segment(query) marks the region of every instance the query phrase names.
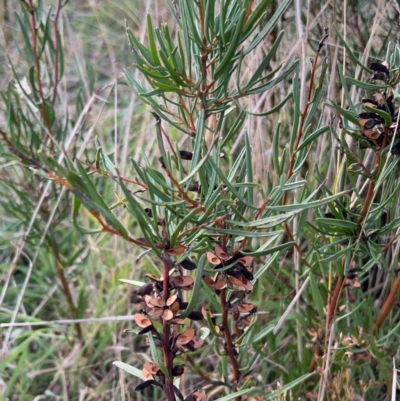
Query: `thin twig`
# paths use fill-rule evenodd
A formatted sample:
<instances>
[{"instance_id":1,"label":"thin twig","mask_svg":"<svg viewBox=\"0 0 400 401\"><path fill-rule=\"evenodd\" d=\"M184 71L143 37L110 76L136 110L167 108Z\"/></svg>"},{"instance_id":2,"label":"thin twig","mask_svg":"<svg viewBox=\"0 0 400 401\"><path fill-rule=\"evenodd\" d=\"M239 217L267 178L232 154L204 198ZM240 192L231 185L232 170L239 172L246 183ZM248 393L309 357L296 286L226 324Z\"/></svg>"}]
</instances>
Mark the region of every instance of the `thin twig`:
<instances>
[{"instance_id":1,"label":"thin twig","mask_svg":"<svg viewBox=\"0 0 400 401\"><path fill-rule=\"evenodd\" d=\"M226 301L226 289L222 289L220 293L220 297L222 317L222 323L226 346L226 350L233 369L233 380L234 378L233 388L234 393L237 389L237 384L240 378L239 364L235 355L234 354L234 347L229 325L228 320L228 309Z\"/></svg>"}]
</instances>

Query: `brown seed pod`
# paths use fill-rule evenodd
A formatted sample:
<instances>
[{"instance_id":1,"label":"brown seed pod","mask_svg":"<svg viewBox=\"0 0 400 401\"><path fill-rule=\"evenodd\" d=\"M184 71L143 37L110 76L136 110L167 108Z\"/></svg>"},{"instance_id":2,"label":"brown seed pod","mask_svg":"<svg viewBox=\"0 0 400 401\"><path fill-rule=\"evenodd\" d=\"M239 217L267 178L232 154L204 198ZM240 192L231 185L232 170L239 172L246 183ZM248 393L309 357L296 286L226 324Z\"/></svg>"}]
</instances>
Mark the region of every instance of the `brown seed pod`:
<instances>
[{"instance_id":1,"label":"brown seed pod","mask_svg":"<svg viewBox=\"0 0 400 401\"><path fill-rule=\"evenodd\" d=\"M220 290L227 287L227 278L228 277L224 276L213 285L214 289L219 290Z\"/></svg>"},{"instance_id":2,"label":"brown seed pod","mask_svg":"<svg viewBox=\"0 0 400 401\"><path fill-rule=\"evenodd\" d=\"M253 261L253 257L249 256L243 256L236 260L241 263L245 266L249 266L251 265Z\"/></svg>"},{"instance_id":3,"label":"brown seed pod","mask_svg":"<svg viewBox=\"0 0 400 401\"><path fill-rule=\"evenodd\" d=\"M174 318L170 320L171 323L179 325L183 325L185 324L185 320L181 318Z\"/></svg>"},{"instance_id":4,"label":"brown seed pod","mask_svg":"<svg viewBox=\"0 0 400 401\"><path fill-rule=\"evenodd\" d=\"M217 246L214 250L216 255L220 260L225 261L229 259L230 258L229 256L221 247Z\"/></svg>"},{"instance_id":5,"label":"brown seed pod","mask_svg":"<svg viewBox=\"0 0 400 401\"><path fill-rule=\"evenodd\" d=\"M204 282L210 287L213 288L215 283L215 281L211 278L209 276L205 276L204 274L203 278Z\"/></svg>"},{"instance_id":6,"label":"brown seed pod","mask_svg":"<svg viewBox=\"0 0 400 401\"><path fill-rule=\"evenodd\" d=\"M152 297L148 295L146 295L145 298L145 300L148 306L153 307L159 307L161 308L165 306L165 303L163 299L155 297Z\"/></svg>"},{"instance_id":7,"label":"brown seed pod","mask_svg":"<svg viewBox=\"0 0 400 401\"><path fill-rule=\"evenodd\" d=\"M254 305L247 303L241 303L237 305L237 308L240 313L248 313L253 311L254 309Z\"/></svg>"},{"instance_id":8,"label":"brown seed pod","mask_svg":"<svg viewBox=\"0 0 400 401\"><path fill-rule=\"evenodd\" d=\"M232 286L237 287L239 289L244 288L243 283L242 281L237 278L230 275L227 278L229 282Z\"/></svg>"},{"instance_id":9,"label":"brown seed pod","mask_svg":"<svg viewBox=\"0 0 400 401\"><path fill-rule=\"evenodd\" d=\"M176 340L177 345L180 346L188 344L193 339L195 334L195 330L192 328L190 328L179 334Z\"/></svg>"},{"instance_id":10,"label":"brown seed pod","mask_svg":"<svg viewBox=\"0 0 400 401\"><path fill-rule=\"evenodd\" d=\"M158 318L162 316L164 311L164 309L162 308L154 307L152 308L147 310L147 314L151 317L154 318Z\"/></svg>"},{"instance_id":11,"label":"brown seed pod","mask_svg":"<svg viewBox=\"0 0 400 401\"><path fill-rule=\"evenodd\" d=\"M150 326L152 326L152 322L145 316L139 313L134 315L134 319L136 323L139 327L146 328Z\"/></svg>"},{"instance_id":12,"label":"brown seed pod","mask_svg":"<svg viewBox=\"0 0 400 401\"><path fill-rule=\"evenodd\" d=\"M175 256L182 254L185 252L186 248L184 245L180 244L171 249L168 249L166 252L168 255Z\"/></svg>"},{"instance_id":13,"label":"brown seed pod","mask_svg":"<svg viewBox=\"0 0 400 401\"><path fill-rule=\"evenodd\" d=\"M159 373L159 368L155 363L151 362L145 362L143 368L143 373L144 375L146 371L152 375L157 375L158 371Z\"/></svg>"},{"instance_id":14,"label":"brown seed pod","mask_svg":"<svg viewBox=\"0 0 400 401\"><path fill-rule=\"evenodd\" d=\"M162 315L164 319L168 321L169 320L173 319L174 315L172 311L168 309L166 309L164 310Z\"/></svg>"},{"instance_id":15,"label":"brown seed pod","mask_svg":"<svg viewBox=\"0 0 400 401\"><path fill-rule=\"evenodd\" d=\"M194 282L193 278L189 276L174 276L170 278L170 283L176 287L178 288L185 289L190 289L190 287L192 287Z\"/></svg>"},{"instance_id":16,"label":"brown seed pod","mask_svg":"<svg viewBox=\"0 0 400 401\"><path fill-rule=\"evenodd\" d=\"M215 254L211 252L207 252L207 258L210 263L214 265L217 265L221 263L221 259L218 258Z\"/></svg>"},{"instance_id":17,"label":"brown seed pod","mask_svg":"<svg viewBox=\"0 0 400 401\"><path fill-rule=\"evenodd\" d=\"M381 134L379 132L371 130L365 130L363 133L366 137L370 139L375 140L379 138Z\"/></svg>"}]
</instances>

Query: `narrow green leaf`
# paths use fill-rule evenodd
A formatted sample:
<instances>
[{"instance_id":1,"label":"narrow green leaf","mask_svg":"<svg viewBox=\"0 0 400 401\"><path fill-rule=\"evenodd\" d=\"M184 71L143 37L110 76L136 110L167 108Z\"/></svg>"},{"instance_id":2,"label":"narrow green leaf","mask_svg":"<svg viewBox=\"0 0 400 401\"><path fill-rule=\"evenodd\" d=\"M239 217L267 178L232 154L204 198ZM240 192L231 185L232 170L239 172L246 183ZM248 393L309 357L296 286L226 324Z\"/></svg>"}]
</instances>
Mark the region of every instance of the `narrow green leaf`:
<instances>
[{"instance_id":1,"label":"narrow green leaf","mask_svg":"<svg viewBox=\"0 0 400 401\"><path fill-rule=\"evenodd\" d=\"M330 126L325 126L320 128L311 134L306 136L303 140L299 147L298 146L297 152L298 152L309 145L310 144L314 143L319 136L330 130Z\"/></svg>"},{"instance_id":2,"label":"narrow green leaf","mask_svg":"<svg viewBox=\"0 0 400 401\"><path fill-rule=\"evenodd\" d=\"M328 104L328 106L332 106L336 109L338 113L344 117L346 119L354 124L354 125L359 126L359 121L357 117L355 116L350 112L341 108L340 106L332 102L333 103Z\"/></svg>"},{"instance_id":3,"label":"narrow green leaf","mask_svg":"<svg viewBox=\"0 0 400 401\"><path fill-rule=\"evenodd\" d=\"M142 371L128 364L118 361L114 361L113 364L114 365L121 369L122 369L128 373L133 375L138 378L142 380L146 380L144 376L143 375Z\"/></svg>"},{"instance_id":4,"label":"narrow green leaf","mask_svg":"<svg viewBox=\"0 0 400 401\"><path fill-rule=\"evenodd\" d=\"M261 113L254 113L249 111L240 105L240 104L236 99L234 102L240 109L242 111L249 115L256 116L266 116L274 113L278 111L286 104L288 100L292 98L292 92L289 92L286 96L279 104L272 108Z\"/></svg>"},{"instance_id":5,"label":"narrow green leaf","mask_svg":"<svg viewBox=\"0 0 400 401\"><path fill-rule=\"evenodd\" d=\"M153 58L151 51L148 49L142 44L140 42L135 36L132 32L127 26L125 20L126 32L128 37L128 41L130 45L132 52L137 54L136 55L140 58L138 59L136 60L141 64L145 63L144 62L144 61L137 52L138 49L148 64L152 66L157 66L157 64Z\"/></svg>"},{"instance_id":6,"label":"narrow green leaf","mask_svg":"<svg viewBox=\"0 0 400 401\"><path fill-rule=\"evenodd\" d=\"M113 176L117 176L117 172L115 168L114 164L111 160L103 151L97 136L95 138L95 143L96 149L100 151L100 156L102 160L104 166L106 170L112 174Z\"/></svg>"},{"instance_id":7,"label":"narrow green leaf","mask_svg":"<svg viewBox=\"0 0 400 401\"><path fill-rule=\"evenodd\" d=\"M246 165L245 169L246 169L247 182L252 183L254 179L253 175L252 164L252 148L251 146L249 137L247 133L246 132L245 139L246 158L245 159ZM254 192L253 190L250 186L247 193L249 202L254 205Z\"/></svg>"},{"instance_id":8,"label":"narrow green leaf","mask_svg":"<svg viewBox=\"0 0 400 401\"><path fill-rule=\"evenodd\" d=\"M388 85L378 85L372 84L357 80L349 76L346 76L345 79L350 83L362 89L376 91L384 89L388 87Z\"/></svg>"},{"instance_id":9,"label":"narrow green leaf","mask_svg":"<svg viewBox=\"0 0 400 401\"><path fill-rule=\"evenodd\" d=\"M225 52L222 59L219 60L219 63L212 76L214 80L218 79L227 68L230 63L232 63L233 57L235 53L238 46L240 36L242 31L242 27L244 19L245 13L245 9L241 13L235 29L235 32L229 44L228 48Z\"/></svg>"},{"instance_id":10,"label":"narrow green leaf","mask_svg":"<svg viewBox=\"0 0 400 401\"><path fill-rule=\"evenodd\" d=\"M158 80L152 79L150 79L150 81L154 87L158 88L159 89L163 92L170 92L179 94L185 96L190 95L186 92L182 90L177 86L175 86L173 81L171 80L170 84L162 82Z\"/></svg>"},{"instance_id":11,"label":"narrow green leaf","mask_svg":"<svg viewBox=\"0 0 400 401\"><path fill-rule=\"evenodd\" d=\"M276 23L292 1L288 0L283 0L285 1L280 2L279 6L271 18L268 18L268 21L263 28L260 33L257 34L248 47L244 50L244 55L247 55L249 53L259 45L276 25ZM249 29L249 25L254 21L253 16L255 13L254 10L252 14L246 24L243 30L245 33ZM276 41L281 40L277 38ZM274 47L276 43L275 41Z\"/></svg>"},{"instance_id":12,"label":"narrow green leaf","mask_svg":"<svg viewBox=\"0 0 400 401\"><path fill-rule=\"evenodd\" d=\"M359 224L356 223L351 221L339 219L329 218L317 218L316 221L319 224L330 227L336 230L341 229L341 231L345 231L350 233L353 232L357 232L360 228Z\"/></svg>"},{"instance_id":13,"label":"narrow green leaf","mask_svg":"<svg viewBox=\"0 0 400 401\"><path fill-rule=\"evenodd\" d=\"M275 326L275 324L269 324L254 336L250 338L243 344L240 345L243 346L250 344L256 343L261 340L271 332L272 332Z\"/></svg>"},{"instance_id":14,"label":"narrow green leaf","mask_svg":"<svg viewBox=\"0 0 400 401\"><path fill-rule=\"evenodd\" d=\"M253 220L249 222L239 221L235 221L227 220L226 222L239 227L256 227L259 229L271 228L274 226L281 224L289 219L293 216L293 213L285 213L262 218L257 220Z\"/></svg>"},{"instance_id":15,"label":"narrow green leaf","mask_svg":"<svg viewBox=\"0 0 400 401\"><path fill-rule=\"evenodd\" d=\"M203 272L206 260L206 256L204 253L200 258L197 264L196 275L194 282L194 285L188 306L187 307L181 317L184 319L197 307L198 307L198 300L201 292Z\"/></svg>"},{"instance_id":16,"label":"narrow green leaf","mask_svg":"<svg viewBox=\"0 0 400 401\"><path fill-rule=\"evenodd\" d=\"M104 217L107 223L116 230L126 239L129 237L128 232L110 210L108 206L97 192L93 184L87 175L83 167L78 164L76 165L80 171L82 178L70 170L67 175L67 180L72 186L71 190L81 201L89 211L96 211L100 216Z\"/></svg>"},{"instance_id":17,"label":"narrow green leaf","mask_svg":"<svg viewBox=\"0 0 400 401\"><path fill-rule=\"evenodd\" d=\"M264 232L248 231L233 229L225 228L227 229L216 227L210 227L205 229L220 233L233 235L239 237L258 238L262 238L274 236L282 231L268 231Z\"/></svg>"},{"instance_id":18,"label":"narrow green leaf","mask_svg":"<svg viewBox=\"0 0 400 401\"><path fill-rule=\"evenodd\" d=\"M374 113L380 116L384 119L385 125L386 127L390 127L392 123L392 119L389 113L383 110L381 110L373 108L366 106L363 107L366 111Z\"/></svg>"},{"instance_id":19,"label":"narrow green leaf","mask_svg":"<svg viewBox=\"0 0 400 401\"><path fill-rule=\"evenodd\" d=\"M242 108L242 110L239 115L235 120L225 137L222 141L220 147L222 148L228 144L231 141L232 137L239 133L239 132L243 126L243 125L246 120L246 113Z\"/></svg>"},{"instance_id":20,"label":"narrow green leaf","mask_svg":"<svg viewBox=\"0 0 400 401\"><path fill-rule=\"evenodd\" d=\"M167 379L169 379L169 374L168 370L164 364L157 350L157 348L154 340L153 335L150 331L147 335L149 342L151 356L153 361L160 369L164 374Z\"/></svg>"},{"instance_id":21,"label":"narrow green leaf","mask_svg":"<svg viewBox=\"0 0 400 401\"><path fill-rule=\"evenodd\" d=\"M79 211L82 203L79 198L79 197L75 195L73 196L72 205L72 220L75 227L79 232L86 234L94 234L98 233L102 231L102 228L92 229L88 229L78 223Z\"/></svg>"},{"instance_id":22,"label":"narrow green leaf","mask_svg":"<svg viewBox=\"0 0 400 401\"><path fill-rule=\"evenodd\" d=\"M350 57L351 60L361 67L361 68L369 73L371 73L371 70L362 64L359 60L354 54L352 50L350 48L347 41L344 38L341 34L337 27L334 24L334 29L338 37L340 42L346 50L346 54Z\"/></svg>"},{"instance_id":23,"label":"narrow green leaf","mask_svg":"<svg viewBox=\"0 0 400 401\"><path fill-rule=\"evenodd\" d=\"M345 248L339 249L334 252L328 253L327 252L322 255L324 255L326 254L327 256L321 259L321 263L327 263L335 261L341 260L342 256L344 256L347 252L351 252L354 248L354 246L352 243L351 245Z\"/></svg>"},{"instance_id":24,"label":"narrow green leaf","mask_svg":"<svg viewBox=\"0 0 400 401\"><path fill-rule=\"evenodd\" d=\"M147 283L139 281L133 280L123 279L119 279L119 281L129 284L141 287L142 286L146 284Z\"/></svg>"},{"instance_id":25,"label":"narrow green leaf","mask_svg":"<svg viewBox=\"0 0 400 401\"><path fill-rule=\"evenodd\" d=\"M199 30L198 16L197 3L189 1L180 1L181 20L184 21L183 27L187 27L186 29L189 37L190 37L200 49L204 46L203 45L200 35ZM186 44L190 45L189 46L188 51L192 50L192 45L190 42Z\"/></svg>"},{"instance_id":26,"label":"narrow green leaf","mask_svg":"<svg viewBox=\"0 0 400 401\"><path fill-rule=\"evenodd\" d=\"M175 81L176 85L186 87L190 87L178 74L175 70L174 66L172 65L171 64L171 55L168 57L161 51L160 50L159 55L165 67L168 71L172 79Z\"/></svg>"},{"instance_id":27,"label":"narrow green leaf","mask_svg":"<svg viewBox=\"0 0 400 401\"><path fill-rule=\"evenodd\" d=\"M255 389L253 388L248 388L230 394L220 398L219 398L214 401L229 401L248 393L253 390Z\"/></svg>"},{"instance_id":28,"label":"narrow green leaf","mask_svg":"<svg viewBox=\"0 0 400 401\"><path fill-rule=\"evenodd\" d=\"M184 228L189 222L193 221L195 216L199 213L200 209L201 208L194 208L188 213L187 213L175 228L170 240L172 248L176 242L178 235L182 232Z\"/></svg>"},{"instance_id":29,"label":"narrow green leaf","mask_svg":"<svg viewBox=\"0 0 400 401\"><path fill-rule=\"evenodd\" d=\"M350 191L344 191L338 193L319 200L312 201L308 200L304 203L294 204L288 205L272 206L268 206L269 210L277 211L292 212L298 212L304 210L313 209L327 204L337 199L346 195Z\"/></svg>"},{"instance_id":30,"label":"narrow green leaf","mask_svg":"<svg viewBox=\"0 0 400 401\"><path fill-rule=\"evenodd\" d=\"M210 44L213 40L213 38L217 36L215 30L216 29L214 25L215 17L214 13L215 5L215 0L207 0L203 2L203 9L205 9L204 16L204 29L205 37Z\"/></svg>"},{"instance_id":31,"label":"narrow green leaf","mask_svg":"<svg viewBox=\"0 0 400 401\"><path fill-rule=\"evenodd\" d=\"M281 41L283 37L283 31L281 31L275 41L274 44L257 69L246 85L241 89L241 91L245 91L251 88L259 79L269 65L279 47ZM245 55L249 52L245 51L244 54Z\"/></svg>"},{"instance_id":32,"label":"narrow green leaf","mask_svg":"<svg viewBox=\"0 0 400 401\"><path fill-rule=\"evenodd\" d=\"M319 287L312 272L309 272L310 282L311 291L312 295L313 303L315 306L318 312L320 318L323 319L325 315L324 312L324 304Z\"/></svg>"},{"instance_id":33,"label":"narrow green leaf","mask_svg":"<svg viewBox=\"0 0 400 401\"><path fill-rule=\"evenodd\" d=\"M284 394L304 381L315 374L315 372L313 372L304 375L287 384L287 385L282 386L279 390L273 392L265 396L264 401L272 400L279 397L279 399L281 398L283 394Z\"/></svg>"},{"instance_id":34,"label":"narrow green leaf","mask_svg":"<svg viewBox=\"0 0 400 401\"><path fill-rule=\"evenodd\" d=\"M358 114L357 113L356 108L353 102L350 94L348 89L348 85L344 75L343 67L341 63L339 61L337 64L337 70L339 75L341 87L345 97L345 103L354 115Z\"/></svg>"},{"instance_id":35,"label":"narrow green leaf","mask_svg":"<svg viewBox=\"0 0 400 401\"><path fill-rule=\"evenodd\" d=\"M265 245L260 247L260 248L253 252L250 252L246 253L250 256L257 257L268 255L279 251L285 250L288 248L292 247L295 243L296 242L286 242L288 243L283 243L278 245L274 247L265 246ZM275 241L276 239L277 238L273 238L267 241L268 245L269 244Z\"/></svg>"},{"instance_id":36,"label":"narrow green leaf","mask_svg":"<svg viewBox=\"0 0 400 401\"><path fill-rule=\"evenodd\" d=\"M30 37L30 33L28 33L27 28L30 26L26 26L22 20L21 19L18 13L15 13L18 23L20 27L20 32L22 33L23 39L25 43L25 52L26 50L25 56L29 56L27 61L29 64L33 64L35 59L33 51Z\"/></svg>"},{"instance_id":37,"label":"narrow green leaf","mask_svg":"<svg viewBox=\"0 0 400 401\"><path fill-rule=\"evenodd\" d=\"M156 45L154 35L154 29L152 23L151 17L149 13L148 12L146 17L147 27L147 32L150 49L151 54L155 64L160 66L161 64L160 59L159 59Z\"/></svg>"},{"instance_id":38,"label":"narrow green leaf","mask_svg":"<svg viewBox=\"0 0 400 401\"><path fill-rule=\"evenodd\" d=\"M159 252L155 245L155 241L156 237L160 241L161 241L157 227L153 226L154 222L144 211L142 207L131 193L126 187L122 179L120 179L119 184L123 191L127 201L128 209L137 221L141 229L144 236L155 252Z\"/></svg>"},{"instance_id":39,"label":"narrow green leaf","mask_svg":"<svg viewBox=\"0 0 400 401\"><path fill-rule=\"evenodd\" d=\"M300 61L296 60L276 78L272 80L267 83L253 89L249 90L244 94L248 95L251 95L264 92L268 90L276 85L280 82L285 79L297 68L299 62Z\"/></svg>"},{"instance_id":40,"label":"narrow green leaf","mask_svg":"<svg viewBox=\"0 0 400 401\"><path fill-rule=\"evenodd\" d=\"M246 23L243 29L243 32L250 33L254 30L259 21L262 17L267 8L270 4L272 0L261 0L253 10L250 15L246 22ZM271 28L267 28L267 32ZM246 4L249 6L249 3ZM286 1L282 2L285 3ZM274 18L274 16L271 17Z\"/></svg>"},{"instance_id":41,"label":"narrow green leaf","mask_svg":"<svg viewBox=\"0 0 400 401\"><path fill-rule=\"evenodd\" d=\"M230 170L228 175L227 180L231 182L234 181L238 173L238 169L239 169L244 159L246 154L246 150L244 146L238 156L235 156L235 160L233 165ZM215 154L214 158L218 158L218 150L217 148Z\"/></svg>"},{"instance_id":42,"label":"narrow green leaf","mask_svg":"<svg viewBox=\"0 0 400 401\"><path fill-rule=\"evenodd\" d=\"M257 209L258 208L254 205L248 202L248 200L243 197L232 185L227 179L225 175L213 160L212 158L209 158L208 161L212 166L213 167L223 183L225 184L228 190L234 194L237 198L238 199L248 206L253 209Z\"/></svg>"}]
</instances>

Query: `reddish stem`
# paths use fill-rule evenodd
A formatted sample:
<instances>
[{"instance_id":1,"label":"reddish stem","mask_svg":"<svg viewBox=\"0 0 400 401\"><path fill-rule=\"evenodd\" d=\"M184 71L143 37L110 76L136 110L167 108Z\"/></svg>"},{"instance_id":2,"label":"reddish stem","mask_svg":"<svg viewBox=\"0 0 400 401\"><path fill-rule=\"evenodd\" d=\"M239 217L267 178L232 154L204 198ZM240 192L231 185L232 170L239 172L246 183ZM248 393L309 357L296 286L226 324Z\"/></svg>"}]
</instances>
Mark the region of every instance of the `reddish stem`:
<instances>
[{"instance_id":1,"label":"reddish stem","mask_svg":"<svg viewBox=\"0 0 400 401\"><path fill-rule=\"evenodd\" d=\"M164 363L168 371L169 378L166 377L164 383L164 391L167 397L167 401L176 401L173 382L173 377L172 373L173 367L173 355L170 348L170 326L167 320L163 319L163 330L162 339L163 345ZM163 299L166 304L169 297L169 272L170 268L169 259L168 255L165 254L163 260L164 271L163 274Z\"/></svg>"},{"instance_id":2,"label":"reddish stem","mask_svg":"<svg viewBox=\"0 0 400 401\"><path fill-rule=\"evenodd\" d=\"M63 0L58 0L57 7L55 13L53 24L54 36L54 48L55 56L54 60L53 81L53 92L52 96L51 103L54 106L57 96L58 84L60 80L59 73L59 68L58 64L59 60L59 42L58 23L60 12L62 7L61 2Z\"/></svg>"},{"instance_id":3,"label":"reddish stem","mask_svg":"<svg viewBox=\"0 0 400 401\"><path fill-rule=\"evenodd\" d=\"M375 322L373 331L376 333L382 325L385 320L391 311L394 305L395 305L396 297L400 287L400 274L398 274L392 287L391 292L390 292L381 309Z\"/></svg>"},{"instance_id":4,"label":"reddish stem","mask_svg":"<svg viewBox=\"0 0 400 401\"><path fill-rule=\"evenodd\" d=\"M320 42L313 62L312 67L310 82L305 108L301 114L300 122L295 142L292 153L290 158L288 171L286 179L288 183L293 174L294 162L295 164L297 150L300 144L303 134L304 126L310 104L312 96L316 69L320 52L324 44L328 37L328 29L324 27L324 34ZM295 243L294 247L305 265L311 267L305 259L298 244L296 242L288 224L285 221L284 226L285 232L290 239ZM285 205L287 203L288 191L285 191L282 198L282 205Z\"/></svg>"},{"instance_id":5,"label":"reddish stem","mask_svg":"<svg viewBox=\"0 0 400 401\"><path fill-rule=\"evenodd\" d=\"M237 384L240 378L239 364L235 355L234 354L234 347L229 325L228 318L228 309L226 301L226 289L222 289L220 293L220 297L222 317L222 323L224 335L225 336L226 348L227 353L232 365L233 369L233 391L235 392L237 389ZM241 399L241 397L237 397L237 401Z\"/></svg>"},{"instance_id":6,"label":"reddish stem","mask_svg":"<svg viewBox=\"0 0 400 401\"><path fill-rule=\"evenodd\" d=\"M61 260L58 249L57 245L53 240L52 244L53 252L55 260L56 273L60 281L68 306L71 315L74 319L78 318L77 314L77 310L71 293L69 285L64 273L64 269L62 265ZM77 336L82 345L85 343L82 330L80 323L75 323L74 325Z\"/></svg>"}]
</instances>

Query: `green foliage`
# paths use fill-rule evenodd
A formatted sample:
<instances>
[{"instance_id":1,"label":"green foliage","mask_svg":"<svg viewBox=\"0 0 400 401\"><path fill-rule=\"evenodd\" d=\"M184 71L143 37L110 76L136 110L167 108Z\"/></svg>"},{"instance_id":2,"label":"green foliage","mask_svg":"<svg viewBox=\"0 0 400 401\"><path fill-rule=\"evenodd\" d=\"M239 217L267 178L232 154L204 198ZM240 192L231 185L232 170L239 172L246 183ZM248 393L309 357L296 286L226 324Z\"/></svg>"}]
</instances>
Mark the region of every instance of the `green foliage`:
<instances>
[{"instance_id":1,"label":"green foliage","mask_svg":"<svg viewBox=\"0 0 400 401\"><path fill-rule=\"evenodd\" d=\"M356 16L355 24L342 29L339 11L326 4L327 16L336 25L330 34L306 20L318 7L294 10L290 0L190 1L163 2L162 24L156 9L144 10L127 1L117 11L76 6L83 15L92 16L92 24L79 23L79 13L66 3L47 8L43 2L21 2L14 15L5 15L19 30L5 35L5 44L14 49L2 63L10 65L9 80L2 88L0 147L2 161L0 199L4 221L1 232L3 290L0 299L3 338L0 391L4 399L62 398L109 399L111 389L117 388L114 399L135 399L202 400L208 395L218 400L317 399L395 399L396 367L392 365L399 345L396 296L400 281L397 276L398 214L398 119L400 48L389 43L393 20L380 21L375 46L369 44L371 10L365 10L362 2L350 2L346 15ZM89 54L109 54L122 63L105 65L103 57L88 60ZM302 35L305 25L308 29L302 53L292 33L296 30ZM106 323L101 317L114 318L121 323ZM336 38L343 48L332 52ZM123 66L123 80L115 80ZM120 41L125 30L128 41Z\"/></svg>"}]
</instances>

